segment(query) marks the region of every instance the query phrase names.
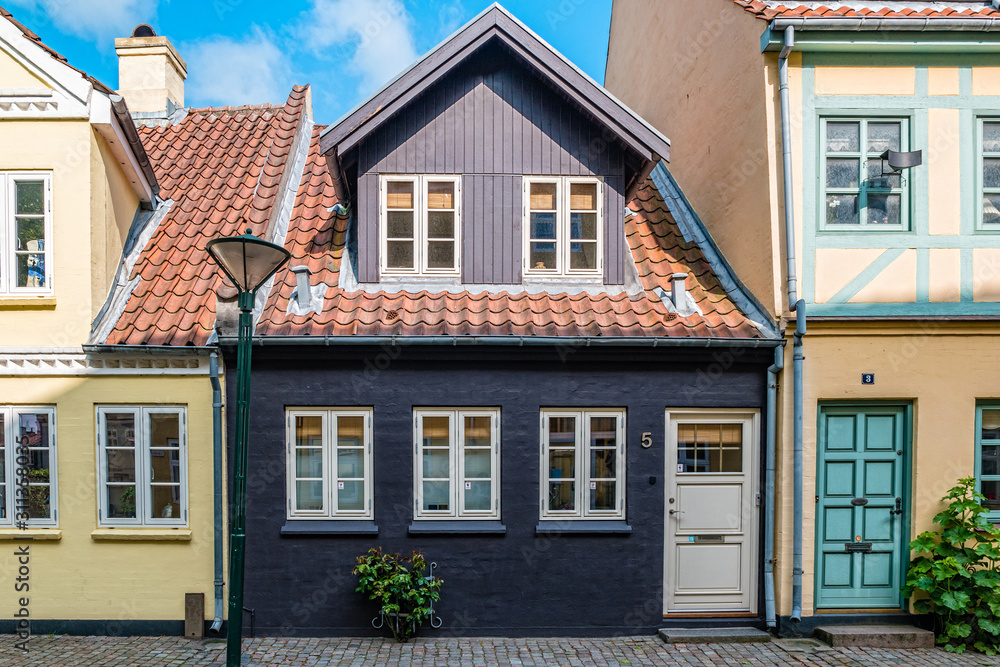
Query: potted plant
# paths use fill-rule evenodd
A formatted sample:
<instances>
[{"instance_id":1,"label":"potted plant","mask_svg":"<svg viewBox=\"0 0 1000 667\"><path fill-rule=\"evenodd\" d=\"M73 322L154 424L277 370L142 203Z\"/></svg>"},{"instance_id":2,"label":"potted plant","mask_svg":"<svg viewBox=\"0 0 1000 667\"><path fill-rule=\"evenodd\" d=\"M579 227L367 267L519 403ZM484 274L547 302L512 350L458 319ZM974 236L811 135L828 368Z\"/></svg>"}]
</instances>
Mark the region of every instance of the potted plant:
<instances>
[{"instance_id":1,"label":"potted plant","mask_svg":"<svg viewBox=\"0 0 1000 667\"><path fill-rule=\"evenodd\" d=\"M428 565L423 555L417 550L407 557L398 554L383 554L381 548L371 548L367 554L358 557L353 572L358 578L359 584L356 590L365 594L380 605L380 623L378 627L387 622L394 638L401 642L407 641L424 621L433 615L433 605L440 597L441 579L423 574Z\"/></svg>"},{"instance_id":2,"label":"potted plant","mask_svg":"<svg viewBox=\"0 0 1000 667\"><path fill-rule=\"evenodd\" d=\"M942 530L924 532L910 543L910 548L918 554L911 562L902 591L906 599L918 592L923 594L913 602L916 612L934 614L937 640L949 652L961 653L970 647L989 655L996 655L1000 649L1000 529L987 519L988 510L983 506L984 496L977 491L975 478L962 478L944 498L948 506L933 518Z\"/></svg>"}]
</instances>

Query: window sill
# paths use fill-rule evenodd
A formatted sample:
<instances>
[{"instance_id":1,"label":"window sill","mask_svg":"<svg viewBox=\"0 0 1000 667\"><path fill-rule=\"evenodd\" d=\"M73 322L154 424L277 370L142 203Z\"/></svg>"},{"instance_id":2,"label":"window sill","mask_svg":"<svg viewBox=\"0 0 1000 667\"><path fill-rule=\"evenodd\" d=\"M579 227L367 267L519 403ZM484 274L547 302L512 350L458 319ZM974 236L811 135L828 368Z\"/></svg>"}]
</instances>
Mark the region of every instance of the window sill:
<instances>
[{"instance_id":1,"label":"window sill","mask_svg":"<svg viewBox=\"0 0 1000 667\"><path fill-rule=\"evenodd\" d=\"M91 534L92 539L96 541L191 541L193 532L188 528L180 528L106 527L94 530Z\"/></svg>"},{"instance_id":2,"label":"window sill","mask_svg":"<svg viewBox=\"0 0 1000 667\"><path fill-rule=\"evenodd\" d=\"M312 520L290 519L285 522L281 529L280 534L285 537L291 536L358 535L378 535L378 528L373 520Z\"/></svg>"},{"instance_id":3,"label":"window sill","mask_svg":"<svg viewBox=\"0 0 1000 667\"><path fill-rule=\"evenodd\" d=\"M423 520L411 522L408 530L409 534L465 535L474 534L506 534L506 527L498 520L469 521L465 520Z\"/></svg>"},{"instance_id":4,"label":"window sill","mask_svg":"<svg viewBox=\"0 0 1000 667\"><path fill-rule=\"evenodd\" d=\"M52 296L9 296L5 297L0 297L0 310L51 309L55 309L56 305L56 297Z\"/></svg>"},{"instance_id":5,"label":"window sill","mask_svg":"<svg viewBox=\"0 0 1000 667\"><path fill-rule=\"evenodd\" d=\"M63 530L55 528L39 528L22 529L16 528L6 528L0 529L0 540L30 540L34 541L47 540L61 540Z\"/></svg>"},{"instance_id":6,"label":"window sill","mask_svg":"<svg viewBox=\"0 0 1000 667\"><path fill-rule=\"evenodd\" d=\"M564 519L552 521L540 521L536 527L536 535L596 534L629 534L633 531L631 527L626 521L584 520L578 520Z\"/></svg>"}]
</instances>

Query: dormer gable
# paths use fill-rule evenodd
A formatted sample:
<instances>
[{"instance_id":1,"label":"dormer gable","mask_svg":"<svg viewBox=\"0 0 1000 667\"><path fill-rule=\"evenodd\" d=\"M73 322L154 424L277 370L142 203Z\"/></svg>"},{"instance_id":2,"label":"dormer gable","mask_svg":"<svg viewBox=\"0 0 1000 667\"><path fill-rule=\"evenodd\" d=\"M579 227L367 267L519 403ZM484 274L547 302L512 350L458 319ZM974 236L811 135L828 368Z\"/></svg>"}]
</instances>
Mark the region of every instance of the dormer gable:
<instances>
[{"instance_id":1,"label":"dormer gable","mask_svg":"<svg viewBox=\"0 0 1000 667\"><path fill-rule=\"evenodd\" d=\"M630 259L624 239L625 204L656 163L668 157L670 143L500 7L494 5L321 135L320 148L329 163L339 201L352 204L358 283L415 289L453 284L472 285L577 283L588 286L624 285Z\"/></svg>"}]
</instances>

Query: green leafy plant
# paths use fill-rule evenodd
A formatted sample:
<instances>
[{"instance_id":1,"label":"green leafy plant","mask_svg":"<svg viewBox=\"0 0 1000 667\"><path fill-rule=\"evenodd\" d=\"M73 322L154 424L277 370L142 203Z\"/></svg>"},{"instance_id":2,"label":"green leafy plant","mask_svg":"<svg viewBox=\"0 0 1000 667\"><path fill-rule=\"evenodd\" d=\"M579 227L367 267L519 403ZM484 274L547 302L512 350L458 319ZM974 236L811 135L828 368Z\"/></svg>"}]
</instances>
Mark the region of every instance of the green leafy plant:
<instances>
[{"instance_id":1,"label":"green leafy plant","mask_svg":"<svg viewBox=\"0 0 1000 667\"><path fill-rule=\"evenodd\" d=\"M120 496L121 508L122 515L125 517L135 517L136 503L135 486L125 487Z\"/></svg>"},{"instance_id":2,"label":"green leafy plant","mask_svg":"<svg viewBox=\"0 0 1000 667\"><path fill-rule=\"evenodd\" d=\"M950 652L960 653L971 647L989 655L996 655L1000 650L1000 564L1000 529L987 519L987 511L982 504L986 498L976 490L976 480L970 477L961 479L944 497L947 507L933 518L942 530L921 533L909 545L918 555L911 562L902 591L907 599L916 593L925 594L914 601L916 612L933 614L936 622L937 642Z\"/></svg>"},{"instance_id":3,"label":"green leafy plant","mask_svg":"<svg viewBox=\"0 0 1000 667\"><path fill-rule=\"evenodd\" d=\"M423 574L428 565L423 555L418 550L406 558L400 554L383 554L381 548L371 548L367 554L358 557L353 572L358 578L359 584L356 590L365 594L380 605L380 609L395 639L401 642L407 641L432 611L432 604L440 599L439 590L443 581L439 578L432 578Z\"/></svg>"}]
</instances>

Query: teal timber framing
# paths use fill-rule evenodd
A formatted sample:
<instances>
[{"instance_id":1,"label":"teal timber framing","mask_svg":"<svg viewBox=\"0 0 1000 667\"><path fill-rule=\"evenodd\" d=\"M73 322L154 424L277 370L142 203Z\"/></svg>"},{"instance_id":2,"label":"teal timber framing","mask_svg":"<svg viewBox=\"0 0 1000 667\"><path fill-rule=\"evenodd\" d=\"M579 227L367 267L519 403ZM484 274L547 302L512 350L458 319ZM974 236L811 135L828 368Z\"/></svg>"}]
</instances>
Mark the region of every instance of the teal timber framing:
<instances>
[{"instance_id":1,"label":"teal timber framing","mask_svg":"<svg viewBox=\"0 0 1000 667\"><path fill-rule=\"evenodd\" d=\"M973 250L977 248L1000 248L999 231L978 229L979 202L978 181L977 119L982 116L1000 117L1000 96L972 96L972 66L986 64L981 56L927 52L919 54L890 53L879 54L805 52L802 64L803 142L802 291L810 316L919 316L1000 315L1000 303L973 301ZM910 180L910 228L906 231L820 231L824 202L819 200L820 180L823 176L820 118L833 115L866 117L889 116L910 118L910 150L924 150L924 164L904 176ZM960 119L959 144L960 148L961 220L960 235L930 235L929 230L928 152L933 150L932 141L947 141L951 138L929 137L928 109L958 109ZM815 95L815 66L842 66L865 67L907 66L915 68L915 95ZM885 249L878 258L825 303L816 304L816 250L828 248ZM878 274L908 249L916 251L916 301L909 303L848 303ZM961 256L961 297L959 302L930 302L930 250L936 248L958 248ZM957 67L959 71L959 94L950 96L928 95L928 67Z\"/></svg>"}]
</instances>

